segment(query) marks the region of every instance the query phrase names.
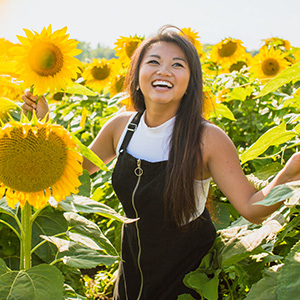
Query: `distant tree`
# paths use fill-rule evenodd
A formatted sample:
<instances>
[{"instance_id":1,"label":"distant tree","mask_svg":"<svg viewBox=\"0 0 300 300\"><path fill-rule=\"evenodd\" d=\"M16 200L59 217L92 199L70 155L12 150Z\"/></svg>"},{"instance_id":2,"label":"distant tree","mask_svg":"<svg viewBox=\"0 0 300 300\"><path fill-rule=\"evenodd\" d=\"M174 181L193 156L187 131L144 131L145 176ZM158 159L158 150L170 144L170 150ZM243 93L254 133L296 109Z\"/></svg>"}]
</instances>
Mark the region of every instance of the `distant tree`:
<instances>
[{"instance_id":1,"label":"distant tree","mask_svg":"<svg viewBox=\"0 0 300 300\"><path fill-rule=\"evenodd\" d=\"M83 53L81 53L75 57L81 61L91 60L89 61L91 61L95 58L103 58L110 59L114 57L115 57L115 51L109 47L105 47L98 43L96 48L94 49L92 48L90 43L79 41L77 48L81 49Z\"/></svg>"}]
</instances>

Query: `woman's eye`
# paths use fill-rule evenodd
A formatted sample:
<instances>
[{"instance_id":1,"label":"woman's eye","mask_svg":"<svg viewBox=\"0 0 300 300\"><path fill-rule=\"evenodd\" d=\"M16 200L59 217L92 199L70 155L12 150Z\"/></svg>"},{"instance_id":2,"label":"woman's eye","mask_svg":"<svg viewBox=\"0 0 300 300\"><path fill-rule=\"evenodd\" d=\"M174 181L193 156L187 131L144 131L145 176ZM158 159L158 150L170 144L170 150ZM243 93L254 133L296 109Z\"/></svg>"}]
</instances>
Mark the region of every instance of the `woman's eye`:
<instances>
[{"instance_id":1,"label":"woman's eye","mask_svg":"<svg viewBox=\"0 0 300 300\"><path fill-rule=\"evenodd\" d=\"M159 64L158 61L154 60L150 60L149 62L148 60L148 64Z\"/></svg>"},{"instance_id":2,"label":"woman's eye","mask_svg":"<svg viewBox=\"0 0 300 300\"><path fill-rule=\"evenodd\" d=\"M173 66L178 67L182 67L184 66L180 63L174 63Z\"/></svg>"}]
</instances>

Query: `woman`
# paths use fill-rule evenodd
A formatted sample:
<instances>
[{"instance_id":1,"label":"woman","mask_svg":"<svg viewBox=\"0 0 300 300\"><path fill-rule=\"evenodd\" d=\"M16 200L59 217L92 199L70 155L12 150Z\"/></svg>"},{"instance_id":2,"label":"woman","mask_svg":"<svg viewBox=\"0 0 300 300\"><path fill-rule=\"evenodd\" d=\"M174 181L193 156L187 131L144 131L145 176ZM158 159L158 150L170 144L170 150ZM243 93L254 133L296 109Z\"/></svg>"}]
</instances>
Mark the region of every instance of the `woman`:
<instances>
[{"instance_id":1,"label":"woman","mask_svg":"<svg viewBox=\"0 0 300 300\"><path fill-rule=\"evenodd\" d=\"M231 141L222 130L202 118L202 72L197 51L188 39L164 27L158 34L144 41L133 55L127 81L127 86L134 106L138 113L127 112L117 115L105 124L90 147L106 164L118 156L112 179L115 191L123 206L127 217L140 218L136 223L124 225L122 236L122 259L113 299L162 299L171 300L183 293L190 293L196 298L198 297L182 283L185 274L197 268L201 260L213 244L215 237L215 230L205 206L210 179L214 181L240 214L253 223L259 223L282 205L280 204L267 207L253 204L266 196L275 185L300 179L300 155L294 154L285 167L267 187L259 192L250 184L242 171L236 149ZM28 92L23 97L24 102L23 109L25 113L35 109L39 118L43 117L47 111L47 105L43 100L34 105L35 97ZM92 174L98 168L85 158L83 166Z\"/></svg>"}]
</instances>

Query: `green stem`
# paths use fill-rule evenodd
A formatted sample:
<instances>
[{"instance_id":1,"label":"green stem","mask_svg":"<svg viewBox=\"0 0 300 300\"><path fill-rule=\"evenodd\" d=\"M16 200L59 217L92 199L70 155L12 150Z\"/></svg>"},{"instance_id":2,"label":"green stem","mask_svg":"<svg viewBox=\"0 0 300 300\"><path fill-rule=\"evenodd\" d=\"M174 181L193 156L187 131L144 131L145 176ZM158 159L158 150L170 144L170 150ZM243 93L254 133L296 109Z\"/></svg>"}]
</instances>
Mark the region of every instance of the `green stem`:
<instances>
[{"instance_id":1,"label":"green stem","mask_svg":"<svg viewBox=\"0 0 300 300\"><path fill-rule=\"evenodd\" d=\"M24 207L21 212L21 220L23 231L22 237L21 240L21 261L20 263L21 269L28 270L31 266L31 244L32 232L31 211L31 205L27 202L26 202Z\"/></svg>"},{"instance_id":2,"label":"green stem","mask_svg":"<svg viewBox=\"0 0 300 300\"><path fill-rule=\"evenodd\" d=\"M21 240L21 236L17 230L11 225L5 221L4 220L0 220L0 223L3 223L4 224L12 230L13 230L13 231L17 236L19 239L20 240Z\"/></svg>"}]
</instances>

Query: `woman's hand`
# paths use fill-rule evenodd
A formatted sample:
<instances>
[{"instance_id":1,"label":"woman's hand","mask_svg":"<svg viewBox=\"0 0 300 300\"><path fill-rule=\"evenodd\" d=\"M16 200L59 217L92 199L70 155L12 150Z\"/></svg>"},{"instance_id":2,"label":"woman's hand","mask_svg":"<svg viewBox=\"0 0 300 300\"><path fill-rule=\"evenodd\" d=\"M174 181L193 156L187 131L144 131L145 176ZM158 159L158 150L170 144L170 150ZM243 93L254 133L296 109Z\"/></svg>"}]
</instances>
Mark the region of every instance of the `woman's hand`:
<instances>
[{"instance_id":1,"label":"woman's hand","mask_svg":"<svg viewBox=\"0 0 300 300\"><path fill-rule=\"evenodd\" d=\"M28 112L33 112L33 110L34 110L38 119L43 119L46 115L48 113L49 109L47 102L44 96L40 96L38 100L38 96L33 96L29 89L26 89L24 94L22 95L22 99L24 102L23 106L22 104L22 109L26 117Z\"/></svg>"},{"instance_id":2,"label":"woman's hand","mask_svg":"<svg viewBox=\"0 0 300 300\"><path fill-rule=\"evenodd\" d=\"M294 153L287 162L285 166L280 173L279 181L283 183L300 180L300 152L296 152L298 153Z\"/></svg>"}]
</instances>

